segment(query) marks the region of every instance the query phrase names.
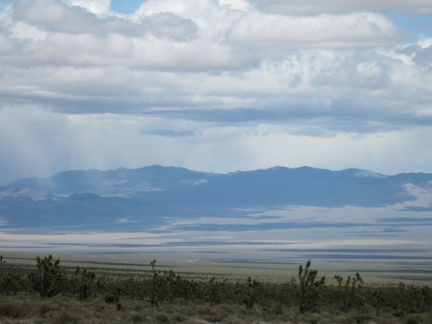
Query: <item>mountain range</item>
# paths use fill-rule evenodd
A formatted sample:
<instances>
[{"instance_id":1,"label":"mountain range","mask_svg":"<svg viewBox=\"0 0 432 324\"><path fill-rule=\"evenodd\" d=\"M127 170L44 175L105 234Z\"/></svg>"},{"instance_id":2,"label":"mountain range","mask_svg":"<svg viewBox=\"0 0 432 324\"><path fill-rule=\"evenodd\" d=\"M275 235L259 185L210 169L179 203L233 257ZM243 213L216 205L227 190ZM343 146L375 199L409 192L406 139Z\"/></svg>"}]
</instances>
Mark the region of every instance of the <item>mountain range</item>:
<instances>
[{"instance_id":1,"label":"mountain range","mask_svg":"<svg viewBox=\"0 0 432 324\"><path fill-rule=\"evenodd\" d=\"M122 168L108 171L94 170L79 170L60 172L48 178L33 178L21 179L0 187L0 229L23 229L45 231L64 229L78 231L84 230L131 231L158 228L170 220L207 216L216 217L225 217L240 216L250 210L261 210L280 208L288 206L311 206L334 207L352 206L363 207L383 207L390 206L394 208L424 211L432 210L432 174L424 173L406 173L394 175L384 175L365 170L351 169L336 171L306 167L295 168L275 167L269 169L235 172L224 174L192 171L183 168L154 165L137 169Z\"/></svg>"}]
</instances>

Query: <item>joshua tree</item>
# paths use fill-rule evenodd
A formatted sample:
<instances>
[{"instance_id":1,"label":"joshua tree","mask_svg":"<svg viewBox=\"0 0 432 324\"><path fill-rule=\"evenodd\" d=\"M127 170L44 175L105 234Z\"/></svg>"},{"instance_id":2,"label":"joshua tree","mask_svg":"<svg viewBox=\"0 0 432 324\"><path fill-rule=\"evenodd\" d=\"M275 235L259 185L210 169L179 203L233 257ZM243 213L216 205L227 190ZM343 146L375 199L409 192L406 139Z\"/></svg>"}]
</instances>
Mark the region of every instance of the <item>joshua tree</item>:
<instances>
[{"instance_id":1,"label":"joshua tree","mask_svg":"<svg viewBox=\"0 0 432 324\"><path fill-rule=\"evenodd\" d=\"M299 280L298 291L299 300L300 304L299 309L301 313L312 311L317 309L319 305L321 295L321 291L325 285L325 277L322 277L318 282L317 280L318 270L310 270L311 261L309 260L306 264L305 268L301 265L299 266L298 277Z\"/></svg>"},{"instance_id":2,"label":"joshua tree","mask_svg":"<svg viewBox=\"0 0 432 324\"><path fill-rule=\"evenodd\" d=\"M363 281L359 273L356 273L354 277L348 276L343 286L343 277L336 275L335 278L338 283L339 287L339 298L341 298L343 303L342 307L344 311L349 312L354 302L360 303L361 299L360 292L362 287Z\"/></svg>"},{"instance_id":3,"label":"joshua tree","mask_svg":"<svg viewBox=\"0 0 432 324\"><path fill-rule=\"evenodd\" d=\"M75 276L72 280L73 289L77 294L80 301L87 299L92 293L92 289L95 285L96 276L94 272L90 271L87 271L87 269L83 269L77 266L75 272Z\"/></svg>"},{"instance_id":4,"label":"joshua tree","mask_svg":"<svg viewBox=\"0 0 432 324\"><path fill-rule=\"evenodd\" d=\"M40 296L48 298L57 295L62 289L64 285L67 280L67 278L63 269L60 265L60 260L58 259L54 261L52 255L50 255L42 260L38 255L37 259L37 271L30 274L29 277L30 280L33 284L34 290L38 292Z\"/></svg>"}]
</instances>

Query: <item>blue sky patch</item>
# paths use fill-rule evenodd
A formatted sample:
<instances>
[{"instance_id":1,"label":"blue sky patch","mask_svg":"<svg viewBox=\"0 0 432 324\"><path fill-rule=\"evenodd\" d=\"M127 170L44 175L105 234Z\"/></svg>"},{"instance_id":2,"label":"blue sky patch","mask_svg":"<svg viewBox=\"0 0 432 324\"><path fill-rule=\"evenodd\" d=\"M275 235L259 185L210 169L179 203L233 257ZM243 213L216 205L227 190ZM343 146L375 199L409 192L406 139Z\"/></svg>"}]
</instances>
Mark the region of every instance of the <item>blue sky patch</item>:
<instances>
[{"instance_id":1,"label":"blue sky patch","mask_svg":"<svg viewBox=\"0 0 432 324\"><path fill-rule=\"evenodd\" d=\"M428 37L432 36L432 14L412 14L404 12L392 12L386 14L397 26L404 29L410 33L416 35L416 37L421 36Z\"/></svg>"},{"instance_id":2,"label":"blue sky patch","mask_svg":"<svg viewBox=\"0 0 432 324\"><path fill-rule=\"evenodd\" d=\"M4 10L2 9L4 8L6 4L10 3L10 0L0 0L0 10Z\"/></svg>"},{"instance_id":3,"label":"blue sky patch","mask_svg":"<svg viewBox=\"0 0 432 324\"><path fill-rule=\"evenodd\" d=\"M135 12L143 2L146 2L143 0L112 0L111 3L111 10L117 12L117 13L128 14Z\"/></svg>"}]
</instances>

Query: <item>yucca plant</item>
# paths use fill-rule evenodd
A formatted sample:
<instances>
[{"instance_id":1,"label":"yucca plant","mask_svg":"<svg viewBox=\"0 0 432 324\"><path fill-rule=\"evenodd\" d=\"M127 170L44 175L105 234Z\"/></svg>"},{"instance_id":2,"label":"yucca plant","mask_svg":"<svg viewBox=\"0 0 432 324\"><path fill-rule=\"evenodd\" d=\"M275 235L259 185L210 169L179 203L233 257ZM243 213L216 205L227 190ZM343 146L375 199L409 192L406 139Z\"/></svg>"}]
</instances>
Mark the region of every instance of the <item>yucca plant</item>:
<instances>
[{"instance_id":1,"label":"yucca plant","mask_svg":"<svg viewBox=\"0 0 432 324\"><path fill-rule=\"evenodd\" d=\"M39 293L41 297L49 298L54 296L61 292L65 285L67 281L67 276L64 270L60 265L60 260L58 259L54 261L51 253L49 256L42 259L38 256L36 260L37 262L37 271L30 274L29 276L29 280L32 284L34 290Z\"/></svg>"},{"instance_id":2,"label":"yucca plant","mask_svg":"<svg viewBox=\"0 0 432 324\"><path fill-rule=\"evenodd\" d=\"M163 302L166 299L173 296L173 292L176 278L176 274L171 270L167 272L162 273L155 269L156 264L156 260L151 261L152 273L153 273L152 280L151 305L153 307L159 308L159 304Z\"/></svg>"},{"instance_id":3,"label":"yucca plant","mask_svg":"<svg viewBox=\"0 0 432 324\"><path fill-rule=\"evenodd\" d=\"M341 308L346 312L350 311L354 303L361 304L362 298L360 292L362 288L363 280L358 272L354 277L348 276L344 284L343 283L343 277L336 275L335 278L338 283L339 298L337 299L342 300L342 304Z\"/></svg>"},{"instance_id":4,"label":"yucca plant","mask_svg":"<svg viewBox=\"0 0 432 324\"><path fill-rule=\"evenodd\" d=\"M0 256L0 293L7 295L16 295L18 291L22 289L23 284L21 276L15 272L15 267L7 267L10 269L6 270L6 265L5 267L6 262L1 254Z\"/></svg>"},{"instance_id":5,"label":"yucca plant","mask_svg":"<svg viewBox=\"0 0 432 324\"><path fill-rule=\"evenodd\" d=\"M252 280L252 278L248 276L247 285L247 286L243 300L243 302L245 305L247 309L252 309L256 302L257 302L258 296L258 291L261 285L260 284L257 280Z\"/></svg>"},{"instance_id":6,"label":"yucca plant","mask_svg":"<svg viewBox=\"0 0 432 324\"><path fill-rule=\"evenodd\" d=\"M208 282L206 288L206 293L210 300L210 306L214 306L214 305L219 303L224 299L225 291L226 287L225 286L228 279L225 279L221 281L216 281L216 277L212 277Z\"/></svg>"},{"instance_id":7,"label":"yucca plant","mask_svg":"<svg viewBox=\"0 0 432 324\"><path fill-rule=\"evenodd\" d=\"M95 273L91 271L87 271L87 269L83 269L77 265L74 275L73 279L71 280L72 288L73 292L77 294L79 300L82 301L88 298L92 294L92 290L96 284L96 277Z\"/></svg>"},{"instance_id":8,"label":"yucca plant","mask_svg":"<svg viewBox=\"0 0 432 324\"><path fill-rule=\"evenodd\" d=\"M382 290L374 290L372 294L372 304L375 308L376 312L376 316L379 316L382 307L385 303L386 299L385 298Z\"/></svg>"},{"instance_id":9,"label":"yucca plant","mask_svg":"<svg viewBox=\"0 0 432 324\"><path fill-rule=\"evenodd\" d=\"M304 269L302 265L299 266L298 277L299 283L297 287L298 289L299 304L299 309L302 314L310 311L314 311L318 309L320 302L321 297L321 293L325 285L325 279L324 275L321 279L317 280L318 272L319 271L310 269L311 263L309 259Z\"/></svg>"}]
</instances>

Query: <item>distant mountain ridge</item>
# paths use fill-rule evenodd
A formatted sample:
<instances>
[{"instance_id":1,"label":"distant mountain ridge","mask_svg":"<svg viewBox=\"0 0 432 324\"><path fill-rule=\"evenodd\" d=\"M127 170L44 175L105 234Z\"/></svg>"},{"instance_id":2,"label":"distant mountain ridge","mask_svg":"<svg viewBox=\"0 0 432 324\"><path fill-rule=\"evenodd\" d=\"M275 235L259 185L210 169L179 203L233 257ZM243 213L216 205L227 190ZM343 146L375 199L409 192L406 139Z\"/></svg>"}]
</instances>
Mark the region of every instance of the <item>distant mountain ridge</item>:
<instances>
[{"instance_id":1,"label":"distant mountain ridge","mask_svg":"<svg viewBox=\"0 0 432 324\"><path fill-rule=\"evenodd\" d=\"M167 217L174 218L196 217L205 214L226 217L243 208L274 208L292 205L339 207L349 205L363 207L380 207L392 205L402 208L416 208L428 211L432 205L432 174L422 173L407 173L390 176L359 169L349 169L337 171L307 167L294 168L276 167L261 170L241 171L224 174L200 172L177 167L166 167L155 165L137 169L121 169L107 171L93 170L81 170L60 172L48 178L37 178L21 179L0 188L0 228L45 227L74 226L78 228L89 228L93 226L128 230L132 228L136 229L138 221L146 226L162 225Z\"/></svg>"},{"instance_id":2,"label":"distant mountain ridge","mask_svg":"<svg viewBox=\"0 0 432 324\"><path fill-rule=\"evenodd\" d=\"M60 172L49 178L34 178L20 179L2 188L24 189L28 188L60 195L68 195L81 192L98 194L104 196L123 196L133 192L142 192L158 190L166 190L179 189L184 185L209 178L213 174L193 171L177 167L164 167L157 165L136 169L131 169L121 168L114 170L104 171L93 169L68 171Z\"/></svg>"}]
</instances>

